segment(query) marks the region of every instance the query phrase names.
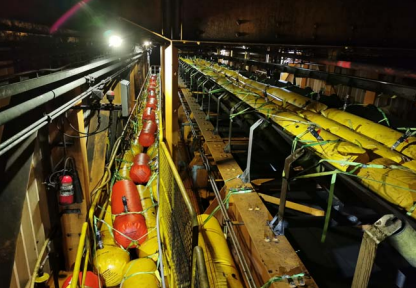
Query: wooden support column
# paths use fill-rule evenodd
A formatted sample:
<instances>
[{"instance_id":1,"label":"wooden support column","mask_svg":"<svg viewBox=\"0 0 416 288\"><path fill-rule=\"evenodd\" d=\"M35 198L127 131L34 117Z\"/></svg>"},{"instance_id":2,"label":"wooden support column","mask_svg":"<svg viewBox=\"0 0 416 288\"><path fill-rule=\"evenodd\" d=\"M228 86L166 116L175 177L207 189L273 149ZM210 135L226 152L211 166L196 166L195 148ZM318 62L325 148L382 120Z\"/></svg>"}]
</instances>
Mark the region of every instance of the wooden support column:
<instances>
[{"instance_id":1,"label":"wooden support column","mask_svg":"<svg viewBox=\"0 0 416 288\"><path fill-rule=\"evenodd\" d=\"M160 73L161 81L162 96L163 95L165 94L165 72L164 74L165 68L165 47L163 46L161 46L160 51L161 75Z\"/></svg>"},{"instance_id":2,"label":"wooden support column","mask_svg":"<svg viewBox=\"0 0 416 288\"><path fill-rule=\"evenodd\" d=\"M173 153L173 148L177 145L179 129L177 112L180 104L178 94L178 50L172 44L165 49L164 66L164 70L165 104L165 128L164 135L167 142L167 146L171 154Z\"/></svg>"},{"instance_id":3,"label":"wooden support column","mask_svg":"<svg viewBox=\"0 0 416 288\"><path fill-rule=\"evenodd\" d=\"M308 78L299 78L300 80L300 88L304 88L306 87ZM302 65L303 67L301 68L309 69L309 65L304 64Z\"/></svg>"},{"instance_id":4,"label":"wooden support column","mask_svg":"<svg viewBox=\"0 0 416 288\"><path fill-rule=\"evenodd\" d=\"M332 85L325 83L325 95L330 95L335 93L335 91L332 86ZM327 66L327 69L326 69L328 73L334 73L335 69L335 66Z\"/></svg>"},{"instance_id":5,"label":"wooden support column","mask_svg":"<svg viewBox=\"0 0 416 288\"><path fill-rule=\"evenodd\" d=\"M129 106L130 108L133 107L136 96L135 85L135 77L137 66L137 64L136 64L131 71L130 76L129 74L130 90L130 94L129 101L130 105Z\"/></svg>"}]
</instances>

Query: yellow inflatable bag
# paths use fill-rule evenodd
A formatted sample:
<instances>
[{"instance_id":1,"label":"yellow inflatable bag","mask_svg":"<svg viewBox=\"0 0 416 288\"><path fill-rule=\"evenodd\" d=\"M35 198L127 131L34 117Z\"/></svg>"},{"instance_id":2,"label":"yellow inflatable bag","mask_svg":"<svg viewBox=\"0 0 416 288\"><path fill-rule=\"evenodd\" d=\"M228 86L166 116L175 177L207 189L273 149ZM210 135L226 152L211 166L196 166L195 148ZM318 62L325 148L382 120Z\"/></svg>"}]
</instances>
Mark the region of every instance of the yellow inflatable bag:
<instances>
[{"instance_id":1,"label":"yellow inflatable bag","mask_svg":"<svg viewBox=\"0 0 416 288\"><path fill-rule=\"evenodd\" d=\"M367 187L389 202L402 207L408 211L413 206L416 201L416 193L405 189L411 189L416 190L416 174L411 171L386 167L385 169L373 168L361 168L357 175L362 178L361 181L363 185ZM396 165L396 163L388 159L380 158L368 163L369 164L383 165L387 166Z\"/></svg>"},{"instance_id":2,"label":"yellow inflatable bag","mask_svg":"<svg viewBox=\"0 0 416 288\"><path fill-rule=\"evenodd\" d=\"M385 126L373 122L364 118L336 109L329 109L322 112L324 116L346 126L355 131L370 138L383 144L389 148L392 148L396 143L404 134ZM409 157L416 160L416 141L416 137L409 137L408 139L395 147L396 151L400 152Z\"/></svg>"},{"instance_id":3,"label":"yellow inflatable bag","mask_svg":"<svg viewBox=\"0 0 416 288\"><path fill-rule=\"evenodd\" d=\"M290 112L282 112L270 118L274 121L288 132L302 141L307 144L325 141L331 141L328 143L310 146L314 150L319 154L321 158L347 162L352 162L367 163L369 159L365 150L354 144L349 142L343 141L335 135L322 129L314 128L302 118ZM347 171L348 167L349 166L337 163L330 163L335 167L343 171ZM318 133L322 140L318 140L312 133Z\"/></svg>"}]
</instances>

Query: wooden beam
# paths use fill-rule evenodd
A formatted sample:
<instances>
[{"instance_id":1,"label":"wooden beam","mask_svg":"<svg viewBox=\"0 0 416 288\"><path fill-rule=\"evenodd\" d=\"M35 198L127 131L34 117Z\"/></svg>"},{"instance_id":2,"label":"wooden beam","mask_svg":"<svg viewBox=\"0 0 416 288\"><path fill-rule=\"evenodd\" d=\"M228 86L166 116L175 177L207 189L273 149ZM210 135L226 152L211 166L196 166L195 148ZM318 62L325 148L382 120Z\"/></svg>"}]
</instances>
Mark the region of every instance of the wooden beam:
<instances>
[{"instance_id":1,"label":"wooden beam","mask_svg":"<svg viewBox=\"0 0 416 288\"><path fill-rule=\"evenodd\" d=\"M164 63L165 99L165 129L164 134L167 144L167 146L171 154L173 153L173 147L176 146L179 138L179 132L178 117L177 113L180 105L178 94L178 50L172 44L165 49L164 59Z\"/></svg>"},{"instance_id":2,"label":"wooden beam","mask_svg":"<svg viewBox=\"0 0 416 288\"><path fill-rule=\"evenodd\" d=\"M108 134L108 130L103 132L89 137L87 145L87 149L89 169L90 172L89 177L89 191L92 192L102 178L104 172L106 157L108 140L107 138ZM101 127L107 127L109 122L109 111L101 111ZM90 129L95 129L98 122L96 116L90 122Z\"/></svg>"},{"instance_id":3,"label":"wooden beam","mask_svg":"<svg viewBox=\"0 0 416 288\"><path fill-rule=\"evenodd\" d=\"M324 216L325 212L322 210L314 208L304 205L289 201L286 201L286 208L287 208L298 211L315 216ZM265 201L276 205L280 205L280 200L279 198L264 194L260 193L259 192L259 196Z\"/></svg>"},{"instance_id":4,"label":"wooden beam","mask_svg":"<svg viewBox=\"0 0 416 288\"><path fill-rule=\"evenodd\" d=\"M247 261L256 283L260 287L274 276L290 275L308 271L284 235L278 237L278 242L271 241L265 242L265 233L273 233L266 224L272 217L256 192L241 194L235 194L230 197L229 206L229 215L232 221L245 224L234 226ZM200 129L201 133L205 140L204 147L208 148L225 183L221 193L224 198L230 189L245 187L245 189L252 189L251 183L244 183L241 179L235 176L241 175L243 171L233 157L231 153L225 153L224 149L226 145L221 138L213 133L214 128L210 121L205 120L207 115L199 109L199 105L185 86L181 80L179 84L187 102L194 115L194 118ZM288 282L276 282L271 285L272 288L288 288ZM306 279L306 287L313 288L318 287L312 278L310 279ZM215 200L204 213L210 213L215 207ZM249 210L249 207L257 208Z\"/></svg>"}]
</instances>

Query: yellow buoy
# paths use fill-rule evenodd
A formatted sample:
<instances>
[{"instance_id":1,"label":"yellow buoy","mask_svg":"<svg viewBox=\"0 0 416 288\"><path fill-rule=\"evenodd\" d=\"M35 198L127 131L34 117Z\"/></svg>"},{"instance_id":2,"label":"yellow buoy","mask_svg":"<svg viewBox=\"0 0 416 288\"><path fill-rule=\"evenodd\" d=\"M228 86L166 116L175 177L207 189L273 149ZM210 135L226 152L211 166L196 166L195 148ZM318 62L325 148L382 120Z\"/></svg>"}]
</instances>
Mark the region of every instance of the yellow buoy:
<instances>
[{"instance_id":1,"label":"yellow buoy","mask_svg":"<svg viewBox=\"0 0 416 288\"><path fill-rule=\"evenodd\" d=\"M142 185L137 185L140 196L143 209L143 216L145 217L147 229L148 229L148 233L147 240L141 245L137 249L140 258L145 257L150 257L156 262L158 257L157 251L158 252L157 234L156 227L156 211L154 203L151 197L151 191L150 187L146 187Z\"/></svg>"},{"instance_id":2,"label":"yellow buoy","mask_svg":"<svg viewBox=\"0 0 416 288\"><path fill-rule=\"evenodd\" d=\"M147 152L146 152L148 156L149 156L151 160L152 159L156 156L158 155L158 150L157 143L152 144L149 148L148 146L148 148Z\"/></svg>"},{"instance_id":3,"label":"yellow buoy","mask_svg":"<svg viewBox=\"0 0 416 288\"><path fill-rule=\"evenodd\" d=\"M139 258L149 258L156 262L158 258L159 254L158 253L158 244L157 237L152 238L148 239L144 242L144 243L137 248Z\"/></svg>"},{"instance_id":4,"label":"yellow buoy","mask_svg":"<svg viewBox=\"0 0 416 288\"><path fill-rule=\"evenodd\" d=\"M124 271L125 266L129 263L130 257L128 252L115 245L108 244L104 244L104 249L98 249L94 258L94 264L99 274L103 277L106 287L110 287L119 285L123 279Z\"/></svg>"},{"instance_id":5,"label":"yellow buoy","mask_svg":"<svg viewBox=\"0 0 416 288\"><path fill-rule=\"evenodd\" d=\"M120 288L138 288L136 287L145 288L155 288L159 287L159 282L156 276L157 270L156 265L151 259L143 258L139 258L128 263L124 270L124 274L123 281Z\"/></svg>"}]
</instances>

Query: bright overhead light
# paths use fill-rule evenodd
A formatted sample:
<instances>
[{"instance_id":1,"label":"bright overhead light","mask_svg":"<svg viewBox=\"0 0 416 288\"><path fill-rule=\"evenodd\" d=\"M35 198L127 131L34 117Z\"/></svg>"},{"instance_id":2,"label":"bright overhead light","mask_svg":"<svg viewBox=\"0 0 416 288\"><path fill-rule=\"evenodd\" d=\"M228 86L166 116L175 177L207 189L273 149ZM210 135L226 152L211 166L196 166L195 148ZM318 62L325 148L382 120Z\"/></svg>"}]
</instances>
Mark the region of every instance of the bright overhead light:
<instances>
[{"instance_id":1,"label":"bright overhead light","mask_svg":"<svg viewBox=\"0 0 416 288\"><path fill-rule=\"evenodd\" d=\"M151 45L153 43L149 41L145 41L144 43L144 47L145 45L146 47Z\"/></svg>"},{"instance_id":2,"label":"bright overhead light","mask_svg":"<svg viewBox=\"0 0 416 288\"><path fill-rule=\"evenodd\" d=\"M120 47L123 41L121 37L116 35L112 35L109 39L109 46L112 47Z\"/></svg>"}]
</instances>

